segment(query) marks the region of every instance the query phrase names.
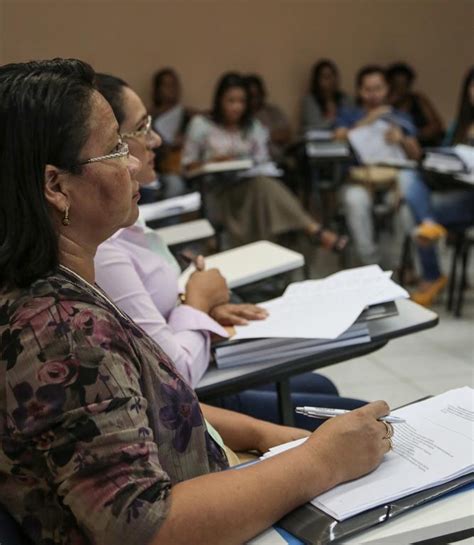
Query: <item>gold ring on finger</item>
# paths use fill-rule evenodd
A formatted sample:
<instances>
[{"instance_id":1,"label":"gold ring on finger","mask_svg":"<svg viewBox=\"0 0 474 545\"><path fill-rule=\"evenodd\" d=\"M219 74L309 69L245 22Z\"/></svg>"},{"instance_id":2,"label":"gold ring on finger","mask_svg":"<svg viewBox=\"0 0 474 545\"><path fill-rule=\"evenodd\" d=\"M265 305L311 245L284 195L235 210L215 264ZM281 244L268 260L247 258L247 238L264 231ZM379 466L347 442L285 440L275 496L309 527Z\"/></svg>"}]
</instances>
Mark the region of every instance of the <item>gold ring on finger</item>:
<instances>
[{"instance_id":1,"label":"gold ring on finger","mask_svg":"<svg viewBox=\"0 0 474 545\"><path fill-rule=\"evenodd\" d=\"M382 421L386 429L386 435L382 438L385 439L389 439L392 437L393 437L394 432L393 428L391 424L384 421Z\"/></svg>"}]
</instances>

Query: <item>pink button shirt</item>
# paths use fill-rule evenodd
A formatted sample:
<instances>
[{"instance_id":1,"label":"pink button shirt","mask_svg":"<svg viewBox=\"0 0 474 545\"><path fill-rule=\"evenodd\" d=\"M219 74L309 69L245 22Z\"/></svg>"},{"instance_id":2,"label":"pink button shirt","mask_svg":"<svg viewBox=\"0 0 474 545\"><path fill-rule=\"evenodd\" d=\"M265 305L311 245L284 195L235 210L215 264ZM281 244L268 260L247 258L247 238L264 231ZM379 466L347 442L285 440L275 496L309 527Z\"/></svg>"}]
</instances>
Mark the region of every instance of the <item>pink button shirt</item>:
<instances>
[{"instance_id":1,"label":"pink button shirt","mask_svg":"<svg viewBox=\"0 0 474 545\"><path fill-rule=\"evenodd\" d=\"M96 279L98 285L104 289L115 303L123 310L153 338L167 354L180 372L194 388L208 368L210 353L210 333L212 332L224 337L228 336L225 330L215 321L206 314L187 305L178 304L178 275L175 267L162 255L151 250L147 237L158 236L138 221L134 226L120 230L104 243L99 246L95 259Z\"/></svg>"}]
</instances>

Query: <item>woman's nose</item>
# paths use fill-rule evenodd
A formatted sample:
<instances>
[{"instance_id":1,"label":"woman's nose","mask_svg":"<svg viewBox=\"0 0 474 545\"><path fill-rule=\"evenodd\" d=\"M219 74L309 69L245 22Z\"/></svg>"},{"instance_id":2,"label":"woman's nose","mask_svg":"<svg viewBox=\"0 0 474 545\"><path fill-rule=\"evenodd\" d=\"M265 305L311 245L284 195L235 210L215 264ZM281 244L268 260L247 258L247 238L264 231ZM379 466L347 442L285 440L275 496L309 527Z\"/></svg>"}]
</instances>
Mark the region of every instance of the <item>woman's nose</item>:
<instances>
[{"instance_id":1,"label":"woman's nose","mask_svg":"<svg viewBox=\"0 0 474 545\"><path fill-rule=\"evenodd\" d=\"M159 147L162 143L162 138L153 130L151 130L147 138L147 144L150 149L154 149Z\"/></svg>"},{"instance_id":2,"label":"woman's nose","mask_svg":"<svg viewBox=\"0 0 474 545\"><path fill-rule=\"evenodd\" d=\"M137 173L140 171L141 167L141 162L138 158L131 154L130 154L128 158L128 162L127 166L129 171L132 178L136 177Z\"/></svg>"}]
</instances>

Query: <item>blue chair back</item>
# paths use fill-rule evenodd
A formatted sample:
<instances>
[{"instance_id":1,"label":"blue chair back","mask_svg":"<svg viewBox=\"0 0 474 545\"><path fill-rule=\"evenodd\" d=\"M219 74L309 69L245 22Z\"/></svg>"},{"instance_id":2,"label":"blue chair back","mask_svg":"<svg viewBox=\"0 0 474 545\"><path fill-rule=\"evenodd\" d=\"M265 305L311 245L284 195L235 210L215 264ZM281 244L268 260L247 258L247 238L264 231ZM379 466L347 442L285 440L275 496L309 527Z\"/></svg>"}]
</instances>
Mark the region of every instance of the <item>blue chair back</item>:
<instances>
[{"instance_id":1,"label":"blue chair back","mask_svg":"<svg viewBox=\"0 0 474 545\"><path fill-rule=\"evenodd\" d=\"M13 518L9 514L4 508L4 507L0 505L0 545L31 545L31 543L28 539L24 537L19 526Z\"/></svg>"}]
</instances>

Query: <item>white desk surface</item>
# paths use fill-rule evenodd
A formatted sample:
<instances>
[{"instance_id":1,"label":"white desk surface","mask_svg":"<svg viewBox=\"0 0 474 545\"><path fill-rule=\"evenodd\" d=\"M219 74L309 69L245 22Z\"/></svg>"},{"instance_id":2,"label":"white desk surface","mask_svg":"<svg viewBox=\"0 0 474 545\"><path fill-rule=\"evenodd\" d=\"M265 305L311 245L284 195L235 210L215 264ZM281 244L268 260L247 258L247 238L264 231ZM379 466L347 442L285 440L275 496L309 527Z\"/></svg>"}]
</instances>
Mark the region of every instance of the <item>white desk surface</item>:
<instances>
[{"instance_id":1,"label":"white desk surface","mask_svg":"<svg viewBox=\"0 0 474 545\"><path fill-rule=\"evenodd\" d=\"M194 212L200 209L201 205L201 196L199 192L195 192L151 203L144 204L139 206L140 214L144 221L150 221L157 220L181 214Z\"/></svg>"},{"instance_id":2,"label":"white desk surface","mask_svg":"<svg viewBox=\"0 0 474 545\"><path fill-rule=\"evenodd\" d=\"M200 219L198 220L191 221L156 229L155 232L160 235L164 242L169 246L186 243L186 242L204 239L214 236L215 230L207 219Z\"/></svg>"},{"instance_id":3,"label":"white desk surface","mask_svg":"<svg viewBox=\"0 0 474 545\"><path fill-rule=\"evenodd\" d=\"M299 268L304 265L304 255L268 241L259 241L206 257L206 268L218 268L226 279L228 284L231 289ZM179 286L183 291L190 274L195 271L194 266L190 266L180 275Z\"/></svg>"}]
</instances>

